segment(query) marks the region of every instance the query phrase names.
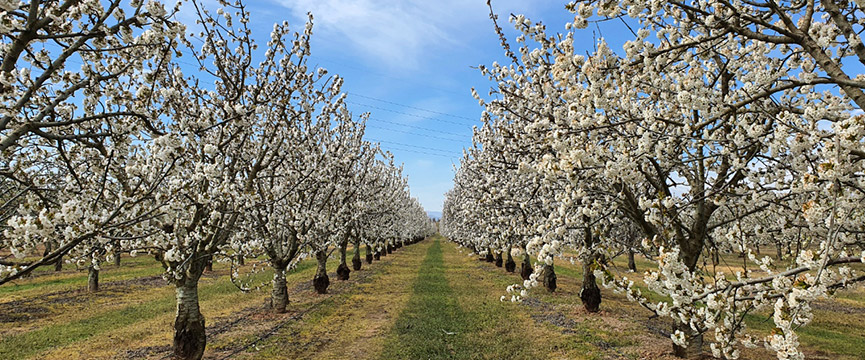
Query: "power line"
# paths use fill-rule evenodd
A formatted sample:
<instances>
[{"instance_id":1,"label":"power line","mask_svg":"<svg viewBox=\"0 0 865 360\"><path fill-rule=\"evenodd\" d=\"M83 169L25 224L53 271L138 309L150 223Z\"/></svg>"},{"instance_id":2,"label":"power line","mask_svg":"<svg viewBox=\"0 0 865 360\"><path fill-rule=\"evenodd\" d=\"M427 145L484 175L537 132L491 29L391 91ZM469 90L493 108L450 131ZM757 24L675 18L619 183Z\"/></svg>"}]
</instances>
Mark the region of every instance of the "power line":
<instances>
[{"instance_id":1,"label":"power line","mask_svg":"<svg viewBox=\"0 0 865 360\"><path fill-rule=\"evenodd\" d=\"M396 149L390 146L387 148L395 149L393 150L405 151L413 153L435 156L441 157L449 159L454 159L455 157L456 156L449 155L437 154L428 152L409 149L396 147Z\"/></svg>"},{"instance_id":2,"label":"power line","mask_svg":"<svg viewBox=\"0 0 865 360\"><path fill-rule=\"evenodd\" d=\"M373 109L385 111L407 116L409 116L423 119L432 120L463 126L468 126L468 124L437 118L418 115L399 111L380 107L372 105L352 102L346 100L345 103L353 104L355 105L367 107Z\"/></svg>"},{"instance_id":3,"label":"power line","mask_svg":"<svg viewBox=\"0 0 865 360\"><path fill-rule=\"evenodd\" d=\"M368 140L374 141L382 143L388 143L401 146L405 146L415 148L434 151L446 154L453 154L454 152L445 149L433 148L403 143L386 140L375 139L370 137Z\"/></svg>"},{"instance_id":4,"label":"power line","mask_svg":"<svg viewBox=\"0 0 865 360\"><path fill-rule=\"evenodd\" d=\"M370 117L369 120L379 121L395 125L402 126L419 130L427 131L431 132L444 134L454 136L464 137L466 135L450 132L433 129L412 125L395 122L378 118L374 118Z\"/></svg>"},{"instance_id":5,"label":"power line","mask_svg":"<svg viewBox=\"0 0 865 360\"><path fill-rule=\"evenodd\" d=\"M403 107L418 110L427 112L451 117L464 119L472 121L477 121L477 119L473 119L468 117L459 115L451 114L423 108L398 103L386 100L376 98L359 94L354 92L345 92L348 94L359 97L389 104Z\"/></svg>"},{"instance_id":6,"label":"power line","mask_svg":"<svg viewBox=\"0 0 865 360\"><path fill-rule=\"evenodd\" d=\"M368 128L374 128L379 129L411 135L419 136L438 139L448 141L463 143L465 140L452 139L426 134L422 134L405 131L394 129L379 126L371 125L367 125Z\"/></svg>"}]
</instances>

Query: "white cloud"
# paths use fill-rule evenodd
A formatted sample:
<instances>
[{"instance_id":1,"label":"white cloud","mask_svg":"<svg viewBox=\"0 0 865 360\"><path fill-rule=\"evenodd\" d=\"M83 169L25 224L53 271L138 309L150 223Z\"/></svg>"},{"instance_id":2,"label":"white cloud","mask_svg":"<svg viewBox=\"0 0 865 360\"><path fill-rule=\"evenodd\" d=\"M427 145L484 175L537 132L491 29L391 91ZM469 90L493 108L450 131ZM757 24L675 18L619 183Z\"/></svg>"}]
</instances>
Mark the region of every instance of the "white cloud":
<instances>
[{"instance_id":1,"label":"white cloud","mask_svg":"<svg viewBox=\"0 0 865 360\"><path fill-rule=\"evenodd\" d=\"M381 63L387 67L408 70L423 65L425 54L448 48L459 47L468 47L469 39L481 25L491 32L487 17L488 9L483 1L450 0L430 1L358 0L272 0L288 9L294 18L304 18L307 12L313 13L317 33L324 36L318 40L326 41L329 45L350 46L359 52L368 60Z\"/></svg>"}]
</instances>

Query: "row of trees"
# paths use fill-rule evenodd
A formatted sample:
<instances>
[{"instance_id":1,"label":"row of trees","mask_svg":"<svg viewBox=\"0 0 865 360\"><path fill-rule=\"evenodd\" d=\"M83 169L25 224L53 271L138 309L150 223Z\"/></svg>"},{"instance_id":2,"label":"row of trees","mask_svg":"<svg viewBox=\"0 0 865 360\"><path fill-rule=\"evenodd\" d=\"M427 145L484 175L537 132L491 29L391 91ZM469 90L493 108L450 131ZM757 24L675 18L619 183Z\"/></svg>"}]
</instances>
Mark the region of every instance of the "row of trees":
<instances>
[{"instance_id":1,"label":"row of trees","mask_svg":"<svg viewBox=\"0 0 865 360\"><path fill-rule=\"evenodd\" d=\"M485 109L484 126L475 130L474 147L466 152L446 202L442 224L448 236L479 251L507 251L515 245L524 248L546 266L565 250L577 251L585 269L581 297L587 309L596 310L601 300L595 278L660 316L673 318L673 352L680 357L699 358L705 340L715 357L738 358L740 346L765 346L781 359L803 359L795 330L812 321L812 302L865 279L851 264L865 262L865 242L862 238L865 203L865 80L855 71L865 64L865 47L861 38L863 10L857 3L832 1L756 2L705 1L690 3L661 0L646 2L584 1L567 4L575 19L562 32L550 34L544 25L516 15L509 19L519 33L515 53L499 25L495 26L510 63L481 67L481 72L496 84L488 99L475 95ZM600 38L590 54L578 54L575 43L590 22L621 21L634 34L619 54ZM618 255L641 253L657 264L643 276L649 290L670 299L653 303L607 260ZM756 337L746 331L744 316L755 311L769 311L776 327L768 336ZM542 282L535 276L511 288L514 301ZM725 265L723 254L739 254L741 263ZM777 248L774 258L760 254L760 246ZM740 269L726 274L718 265Z\"/></svg>"},{"instance_id":2,"label":"row of trees","mask_svg":"<svg viewBox=\"0 0 865 360\"><path fill-rule=\"evenodd\" d=\"M3 231L0 250L15 256L0 258L0 284L25 276L37 268L67 260L89 268L91 289L97 290L100 263L127 252L152 254L165 266L166 276L176 287L177 310L173 351L176 358L193 359L202 357L206 342L203 317L199 310L198 285L202 273L216 259L266 258L274 271L272 303L273 311L284 312L288 302L284 271L303 258L314 255L319 265L313 282L317 291L325 293L329 282L325 267L328 256L337 249L341 252L340 278L347 279L346 248L351 241L355 248L354 270L360 269L359 246L367 244L367 260L404 242L418 240L434 230L418 201L410 196L405 179L389 154L363 139L366 115L355 117L346 109L341 78L309 64L312 14L301 32L291 32L287 23L276 24L263 52L252 39L249 13L242 2L219 1L221 8L214 14L195 1L182 6L198 18L192 32L174 18L182 4L169 9L157 1L33 1L0 3L0 29L2 60L0 67L0 165Z\"/></svg>"}]
</instances>

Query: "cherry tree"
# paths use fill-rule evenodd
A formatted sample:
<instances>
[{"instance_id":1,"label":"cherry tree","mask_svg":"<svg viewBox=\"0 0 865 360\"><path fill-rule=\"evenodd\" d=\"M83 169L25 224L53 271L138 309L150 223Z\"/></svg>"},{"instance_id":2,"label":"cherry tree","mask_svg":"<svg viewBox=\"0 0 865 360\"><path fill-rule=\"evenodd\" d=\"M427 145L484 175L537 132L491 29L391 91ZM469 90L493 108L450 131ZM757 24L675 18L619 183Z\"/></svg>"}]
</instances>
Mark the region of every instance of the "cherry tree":
<instances>
[{"instance_id":1,"label":"cherry tree","mask_svg":"<svg viewBox=\"0 0 865 360\"><path fill-rule=\"evenodd\" d=\"M771 3L765 5L732 5L722 2L705 2L696 6L660 1L649 4L627 4L587 2L569 4L576 17L561 34L547 35L545 26L515 15L511 20L520 33L518 56L505 47L514 64L483 69L497 84L498 98L485 104L490 113L512 112L528 119L522 134L547 152L539 161L524 163L554 179L571 179L573 185L557 196L563 219L574 222L607 217L612 225L638 227L643 234L645 252L658 252L658 271L649 271L646 280L651 290L673 299L652 304L628 280L605 269L595 273L654 312L675 319L673 339L675 354L685 357L699 356L704 333L713 332L712 354L718 357L737 358L739 341L752 345L758 343L744 332L744 314L771 307L778 331L762 340L780 358L801 358L794 329L811 321L810 302L862 278L845 264L862 261L862 245L854 235L861 231L861 149L863 137L856 84L841 72L841 59L861 46L857 37L840 29L859 10L852 4L840 11L838 23L833 5L793 4L790 9ZM576 54L574 40L596 11L600 18L633 17L641 25L619 56L601 39L590 56ZM770 257L758 258L744 243L769 236L784 238L787 243L805 238L809 245L784 272L774 270ZM707 246L741 252L754 265L736 274L717 273L700 261ZM626 230L602 231L600 237L625 235ZM788 10L801 12L799 20L789 22ZM842 33L854 40L837 42L833 40ZM542 235L541 242L551 245L553 240ZM811 20L824 14L824 22Z\"/></svg>"},{"instance_id":2,"label":"cherry tree","mask_svg":"<svg viewBox=\"0 0 865 360\"><path fill-rule=\"evenodd\" d=\"M0 267L0 284L24 276L40 266L55 263L59 267L66 255L90 269L90 290L98 289L99 258L113 255L121 242L140 232L135 227L152 216L152 205L146 203L161 177L146 179L128 174L126 169L141 163L142 142L155 133L160 111L147 89L152 87L152 79L165 69L161 64L172 60L185 27L171 19L177 7L169 13L160 2L86 1L7 1L0 5L0 35L4 40L0 51L4 60L0 68L0 96L4 104L0 120L0 174L13 192L3 199L3 207L10 211L0 247L8 248L17 258L42 251L41 257L32 261L5 261Z\"/></svg>"}]
</instances>

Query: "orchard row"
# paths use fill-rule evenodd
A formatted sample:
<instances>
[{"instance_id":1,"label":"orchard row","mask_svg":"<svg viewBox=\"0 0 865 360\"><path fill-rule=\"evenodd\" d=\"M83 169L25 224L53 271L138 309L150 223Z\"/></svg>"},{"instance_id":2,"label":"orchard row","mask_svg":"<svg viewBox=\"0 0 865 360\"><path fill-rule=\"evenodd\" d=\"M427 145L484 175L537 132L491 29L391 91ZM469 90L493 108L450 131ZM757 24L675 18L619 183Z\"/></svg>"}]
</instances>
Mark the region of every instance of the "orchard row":
<instances>
[{"instance_id":1,"label":"orchard row","mask_svg":"<svg viewBox=\"0 0 865 360\"><path fill-rule=\"evenodd\" d=\"M446 199L442 222L443 234L486 258L505 256L513 272L513 256L537 257L537 269L523 269L524 282L507 288L513 301L520 301L535 286L555 290L554 258L576 254L584 268L580 297L587 311L596 312L601 306L600 284L614 288L655 314L674 320L671 338L676 356L699 359L706 344L714 357L736 359L742 347L765 347L782 359L803 359L796 330L812 321L812 303L865 279L860 264L865 261L865 108L865 79L860 73L865 61L865 47L860 36L865 14L856 2L817 1L789 2L667 1L585 1L568 4L575 20L556 33L520 15L509 18L518 35L512 45L502 28L495 24L508 63L479 68L495 84L488 97L474 95L485 110L481 127L475 129L472 147L466 151ZM580 43L611 23L622 24L632 34L619 51L599 37L590 53L580 54ZM648 288L641 289L611 260L626 255L640 254L655 263L642 278ZM770 313L775 329L768 335L757 336L745 329L745 317L754 312ZM771 256L760 254L760 247L772 249Z\"/></svg>"},{"instance_id":2,"label":"orchard row","mask_svg":"<svg viewBox=\"0 0 865 360\"><path fill-rule=\"evenodd\" d=\"M417 200L411 197L405 178L389 153L363 138L367 114L355 116L346 109L342 78L308 65L313 15L300 32L291 32L287 23L276 24L263 52L251 38L249 13L242 2L223 2L215 13L193 0L184 10L195 9L194 31L175 20L181 4L169 9L157 1L0 1L0 102L0 171L2 232L0 245L0 285L27 275L39 267L73 262L89 269L91 290L97 290L100 264L124 253L149 254L164 264L166 278L176 287L177 308L173 349L175 358L201 359L206 345L205 320L199 310L198 285L201 275L214 259L241 264L245 258L266 259L273 271L272 311L283 312L288 302L285 275L299 260L313 256L319 261L313 287L323 294L329 285L325 262L336 248L341 252L340 278L348 278L346 248L350 242L355 247L354 269L360 267L360 248L366 245L368 258L433 233L433 225Z\"/></svg>"}]
</instances>

